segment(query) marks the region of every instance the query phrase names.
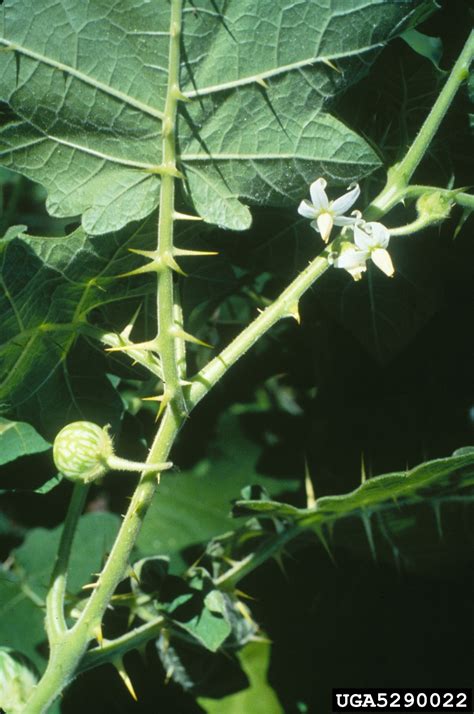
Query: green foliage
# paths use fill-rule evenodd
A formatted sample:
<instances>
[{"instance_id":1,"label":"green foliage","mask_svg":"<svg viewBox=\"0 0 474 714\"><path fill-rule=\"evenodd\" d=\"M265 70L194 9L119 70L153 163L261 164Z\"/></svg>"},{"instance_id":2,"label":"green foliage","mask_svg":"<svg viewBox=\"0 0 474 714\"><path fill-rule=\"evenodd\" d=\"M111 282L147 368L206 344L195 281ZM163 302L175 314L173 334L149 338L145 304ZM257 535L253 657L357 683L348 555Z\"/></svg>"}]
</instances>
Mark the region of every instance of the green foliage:
<instances>
[{"instance_id":1,"label":"green foliage","mask_svg":"<svg viewBox=\"0 0 474 714\"><path fill-rule=\"evenodd\" d=\"M38 654L36 648L45 640L44 623L44 614L42 601L33 596L20 578L15 577L11 572L5 572L1 569L0 574L0 606L1 621L0 640L3 646L8 646L25 654L38 666L44 666L44 661Z\"/></svg>"},{"instance_id":2,"label":"green foliage","mask_svg":"<svg viewBox=\"0 0 474 714\"><path fill-rule=\"evenodd\" d=\"M91 580L93 573L98 572L102 565L104 557L110 550L118 530L119 518L113 514L99 513L91 513L82 517L77 528L76 536L79 547L75 549L72 557L68 580L68 588L71 594L77 594L83 586ZM35 529L30 532L22 545L15 552L15 566L19 574L26 573L29 583L41 597L45 596L49 586L49 580L59 539L61 528L51 530L41 529Z\"/></svg>"},{"instance_id":3,"label":"green foliage","mask_svg":"<svg viewBox=\"0 0 474 714\"><path fill-rule=\"evenodd\" d=\"M48 450L52 446L41 437L31 425L21 422L10 421L0 417L0 465L12 461L24 455L38 453Z\"/></svg>"},{"instance_id":4,"label":"green foliage","mask_svg":"<svg viewBox=\"0 0 474 714\"><path fill-rule=\"evenodd\" d=\"M145 559L134 565L134 578L138 578L138 584L132 580L132 589L138 602L145 600L145 604L141 604L137 612L145 620L162 613L166 616L167 628L173 628L184 631L211 652L216 652L232 632L232 623L230 614L231 604L226 601L231 599L213 586L213 580L203 568L193 568L185 579L181 579L167 575L166 562L162 557L158 559Z\"/></svg>"},{"instance_id":5,"label":"green foliage","mask_svg":"<svg viewBox=\"0 0 474 714\"><path fill-rule=\"evenodd\" d=\"M204 543L214 536L235 527L230 514L231 502L241 488L250 484L255 484L265 487L272 495L297 491L300 487L299 479L278 479L258 474L256 464L260 448L242 433L238 418L230 413L222 417L207 458L199 462L191 471L163 474L159 491L155 497L137 542L138 551L143 557L157 554L170 556L174 569L183 565L182 552L191 546Z\"/></svg>"},{"instance_id":6,"label":"green foliage","mask_svg":"<svg viewBox=\"0 0 474 714\"><path fill-rule=\"evenodd\" d=\"M360 0L345 3L343 12L311 2L303 9L272 2L258 8L262 24L258 31L263 40L247 51L258 23L253 2L226 3L203 0L184 8L182 90L193 102L183 106L179 121L179 165L185 175L187 193L199 214L208 221L240 231L250 225L250 213L238 198L266 205L294 204L315 175L323 173L339 184L364 176L379 165L379 160L364 140L348 130L324 109L329 100L362 73L382 45L409 24L415 8L432 6L430 2L395 4L387 1L370 5ZM45 0L24 3L6 2L2 8L2 53L0 57L1 97L17 115L2 131L2 152L4 164L44 184L48 190L48 209L55 217L82 214L83 229L94 234L106 233L147 215L157 206L161 155L161 122L167 80L169 5L160 3L83 2L72 17L63 4Z\"/></svg>"},{"instance_id":7,"label":"green foliage","mask_svg":"<svg viewBox=\"0 0 474 714\"><path fill-rule=\"evenodd\" d=\"M123 406L110 382L98 367L103 359L84 344L71 360L67 359L68 353L76 341L90 311L118 300L146 295L150 288L148 281L112 280L113 276L125 272L137 263L128 252L129 247L146 244L152 228L146 224L127 236L112 234L100 239L87 236L80 228L71 235L58 238L43 238L9 233L0 244L2 259L2 281L0 295L0 308L4 317L0 350L0 400L10 408L29 402L26 412L39 412L47 432L54 434L60 426L76 418L93 418L104 423L117 424ZM55 410L49 400L54 394ZM93 359L95 363L92 371L89 366Z\"/></svg>"},{"instance_id":8,"label":"green foliage","mask_svg":"<svg viewBox=\"0 0 474 714\"><path fill-rule=\"evenodd\" d=\"M249 687L238 693L216 700L202 697L198 699L199 704L203 707L207 714L240 714L245 711L251 710L254 714L283 714L283 709L278 701L274 691L267 683L266 676L270 661L271 647L268 642L253 642L245 646L239 654L241 665L249 680Z\"/></svg>"},{"instance_id":9,"label":"green foliage","mask_svg":"<svg viewBox=\"0 0 474 714\"><path fill-rule=\"evenodd\" d=\"M0 642L22 652L31 658L40 668L44 668L44 658L38 654L37 648L45 640L44 623L44 605L61 533L62 525L52 530L38 528L30 530L21 546L13 552L13 563L0 571L0 599L1 607ZM67 583L69 606L80 601L82 586L89 583L102 566L104 558L110 550L118 530L119 518L113 514L91 513L83 516L79 523L76 535L76 547L73 552Z\"/></svg>"}]
</instances>

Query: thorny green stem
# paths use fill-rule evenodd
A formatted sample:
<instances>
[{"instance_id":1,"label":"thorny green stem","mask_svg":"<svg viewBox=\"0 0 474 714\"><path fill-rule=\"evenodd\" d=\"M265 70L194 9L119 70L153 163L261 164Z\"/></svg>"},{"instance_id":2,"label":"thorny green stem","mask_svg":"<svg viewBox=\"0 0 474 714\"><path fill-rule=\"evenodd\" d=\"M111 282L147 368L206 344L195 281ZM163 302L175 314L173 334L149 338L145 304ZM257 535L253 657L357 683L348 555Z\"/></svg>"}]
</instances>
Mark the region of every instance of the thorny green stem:
<instances>
[{"instance_id":1,"label":"thorny green stem","mask_svg":"<svg viewBox=\"0 0 474 714\"><path fill-rule=\"evenodd\" d=\"M110 554L91 595L77 623L55 640L46 671L25 706L24 714L44 714L74 675L90 641L100 635L102 618L116 588L126 573L131 552L138 536L140 528L157 486L157 474L147 472L142 475ZM173 397L166 410L148 456L147 463L165 463L186 413L178 372L175 349L175 339L172 333L174 322L173 277L171 270L166 267L158 276L158 342L166 387L173 390ZM176 166L174 130L178 92L179 65L182 0L172 0L170 24L169 83L163 122L163 161L170 167ZM174 193L174 177L168 174L162 177L158 243L158 249L162 255L172 254L173 247ZM69 552L64 548L61 569L65 573Z\"/></svg>"},{"instance_id":2,"label":"thorny green stem","mask_svg":"<svg viewBox=\"0 0 474 714\"><path fill-rule=\"evenodd\" d=\"M107 332L95 326L84 323L81 323L77 329L79 332L87 337L91 337L110 348L119 348L124 346L128 347L130 343L121 335L113 332ZM161 380L163 379L163 374L161 366L156 357L151 352L138 349L131 347L126 351L131 360L140 364L150 372L156 376Z\"/></svg>"},{"instance_id":3,"label":"thorny green stem","mask_svg":"<svg viewBox=\"0 0 474 714\"><path fill-rule=\"evenodd\" d=\"M151 639L159 635L165 621L165 617L159 616L152 621L148 622L121 636L111 641L104 642L102 646L93 649L86 653L80 664L79 671L82 672L108 662L120 656L133 649L136 649L147 643Z\"/></svg>"},{"instance_id":4,"label":"thorny green stem","mask_svg":"<svg viewBox=\"0 0 474 714\"><path fill-rule=\"evenodd\" d=\"M286 544L303 532L297 524L288 528L277 537L264 542L256 551L251 553L242 560L238 562L216 580L216 584L225 589L232 590L239 581L269 559L279 553Z\"/></svg>"},{"instance_id":5,"label":"thorny green stem","mask_svg":"<svg viewBox=\"0 0 474 714\"><path fill-rule=\"evenodd\" d=\"M179 46L182 0L172 0L170 34L170 69L168 90L163 121L163 163L170 171L164 173L161 186L158 249L161 257L158 284L158 344L166 387L172 394L147 459L147 464L165 462L187 412L201 400L236 361L263 335L282 318L291 316L298 318L298 300L328 268L328 259L332 246L328 246L280 295L217 356L200 371L187 391L187 404L183 394L178 361L183 359L182 345L177 349L176 321L177 313L173 292L173 275L165 259L173 254L174 183L176 165L174 127L179 93ZM88 644L99 633L102 618L118 584L126 574L130 555L157 484L155 474L145 473L141 477L107 562L79 619L72 628L67 629L64 621L63 602L67 564L75 526L81 510L83 494L75 492L64 530L54 576L55 595L49 598L48 630L51 640L51 655L45 674L34 690L24 710L25 714L45 714L52 703L81 667L85 669L110 660L155 636L162 625L160 617L85 655ZM404 159L390 171L386 186L368 208L366 218L375 219L386 213L406 194L416 195L414 187L409 188L407 184L427 149L459 86L466 76L474 50L474 32L469 39L426 121ZM266 544L218 578L217 585L228 588L270 557L297 533L290 528L277 542ZM458 192L455 196L461 205L472 208L472 197Z\"/></svg>"},{"instance_id":6,"label":"thorny green stem","mask_svg":"<svg viewBox=\"0 0 474 714\"><path fill-rule=\"evenodd\" d=\"M298 305L300 298L329 267L328 258L333 244L329 244L322 253L313 260L303 272L299 274L274 302L267 307L226 347L200 371L194 379L188 393L188 405L191 410L221 378L236 361L249 350L252 345L274 325L281 319L285 317L292 317L299 320Z\"/></svg>"},{"instance_id":7,"label":"thorny green stem","mask_svg":"<svg viewBox=\"0 0 474 714\"><path fill-rule=\"evenodd\" d=\"M158 322L158 348L162 363L165 392L170 401L170 405L179 419L187 416L187 411L180 379L180 367L178 363L177 352L182 360L183 344L177 347L178 340L182 340L173 332L176 328L175 319L174 278L172 269L169 264L169 259L173 257L174 199L175 191L175 176L171 173L161 179L157 250L160 262L160 268L158 272L157 306ZM162 130L162 146L163 154L162 161L165 166L176 172L176 144L175 129L178 99L180 94L179 79L182 0L173 0L171 8L169 64L169 75Z\"/></svg>"},{"instance_id":8,"label":"thorny green stem","mask_svg":"<svg viewBox=\"0 0 474 714\"><path fill-rule=\"evenodd\" d=\"M469 77L469 67L474 55L474 32L472 30L464 47L436 101L412 144L403 159L389 170L386 185L382 191L372 202L363 214L367 220L376 220L386 213L404 197L409 181L429 147L433 138L437 131L460 86Z\"/></svg>"}]
</instances>

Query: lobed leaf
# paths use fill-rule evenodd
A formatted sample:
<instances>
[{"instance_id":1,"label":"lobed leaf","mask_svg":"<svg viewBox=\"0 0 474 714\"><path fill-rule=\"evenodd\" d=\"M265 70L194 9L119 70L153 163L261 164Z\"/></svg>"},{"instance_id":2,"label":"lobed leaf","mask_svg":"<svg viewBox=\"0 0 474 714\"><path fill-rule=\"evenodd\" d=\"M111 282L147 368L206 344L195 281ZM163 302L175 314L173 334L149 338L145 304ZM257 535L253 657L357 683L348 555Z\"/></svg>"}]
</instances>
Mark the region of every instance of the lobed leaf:
<instances>
[{"instance_id":1,"label":"lobed leaf","mask_svg":"<svg viewBox=\"0 0 474 714\"><path fill-rule=\"evenodd\" d=\"M296 202L315 175L325 174L339 184L363 177L379 166L379 159L366 142L327 112L328 102L363 73L386 42L417 21L420 11L432 9L432 0L411 0L404 2L354 0L324 6L315 1L290 5L281 0L256 4L250 0L233 3L222 0L202 0L184 3L183 18L181 88L192 101L181 110L178 125L179 165L185 174L188 198L207 221L240 231L250 225L250 213L241 201L279 206ZM0 99L8 104L18 118L5 126L0 134L0 159L4 165L43 184L48 189L48 209L54 216L82 215L83 228L94 235L109 232L148 215L158 205L161 152L161 124L168 73L169 4L154 0L85 0L70 13L70 0L5 0L0 15Z\"/></svg>"}]
</instances>

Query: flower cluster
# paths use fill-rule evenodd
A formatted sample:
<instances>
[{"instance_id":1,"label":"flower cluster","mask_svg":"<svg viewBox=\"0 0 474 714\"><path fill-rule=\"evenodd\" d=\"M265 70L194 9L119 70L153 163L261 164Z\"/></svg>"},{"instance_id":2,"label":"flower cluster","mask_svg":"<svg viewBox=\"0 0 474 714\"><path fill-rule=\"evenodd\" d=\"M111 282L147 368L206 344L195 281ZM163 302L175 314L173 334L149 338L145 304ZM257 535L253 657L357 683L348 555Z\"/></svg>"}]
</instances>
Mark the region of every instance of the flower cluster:
<instances>
[{"instance_id":1,"label":"flower cluster","mask_svg":"<svg viewBox=\"0 0 474 714\"><path fill-rule=\"evenodd\" d=\"M378 222L364 222L360 211L353 211L350 217L343 215L355 202L361 193L358 184L349 186L347 193L334 201L329 201L325 190L327 184L324 178L319 178L310 185L311 202L303 199L298 208L298 212L304 217L313 219L311 226L320 233L323 240L327 243L331 232L334 225L344 227L345 231L353 230L353 242L346 240L341 243L338 252L331 254L330 261L334 267L346 269L355 280L359 280L366 269L366 263L369 258L388 276L393 276L394 272L393 264L387 249L390 237L390 232L384 225Z\"/></svg>"}]
</instances>

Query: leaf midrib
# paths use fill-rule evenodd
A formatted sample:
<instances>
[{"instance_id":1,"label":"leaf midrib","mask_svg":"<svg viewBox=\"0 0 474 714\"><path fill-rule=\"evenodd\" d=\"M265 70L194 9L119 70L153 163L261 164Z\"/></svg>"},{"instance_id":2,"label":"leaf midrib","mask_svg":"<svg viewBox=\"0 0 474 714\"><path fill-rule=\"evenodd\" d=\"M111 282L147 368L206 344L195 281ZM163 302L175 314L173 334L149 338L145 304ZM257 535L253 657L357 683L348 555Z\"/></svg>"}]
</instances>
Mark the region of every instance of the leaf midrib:
<instances>
[{"instance_id":1,"label":"leaf midrib","mask_svg":"<svg viewBox=\"0 0 474 714\"><path fill-rule=\"evenodd\" d=\"M236 88L250 84L261 82L284 73L289 72L318 64L328 65L332 62L341 59L357 56L361 54L384 46L384 43L378 42L363 48L359 48L346 52L337 53L321 57L314 56L285 65L281 65L277 67L234 80L193 90L183 91L184 95L189 99L197 98L205 95Z\"/></svg>"},{"instance_id":2,"label":"leaf midrib","mask_svg":"<svg viewBox=\"0 0 474 714\"><path fill-rule=\"evenodd\" d=\"M278 160L298 160L315 162L316 161L323 161L327 163L332 160L325 156L321 157L311 156L306 156L295 152L286 153L270 153L266 154L262 153L245 153L241 154L221 153L212 152L212 154L205 153L203 154L183 154L179 157L184 163L188 162L197 162L221 160L226 161L236 161L240 160L247 161ZM360 161L354 160L352 163L359 165ZM352 162L347 161L348 164Z\"/></svg>"}]
</instances>

